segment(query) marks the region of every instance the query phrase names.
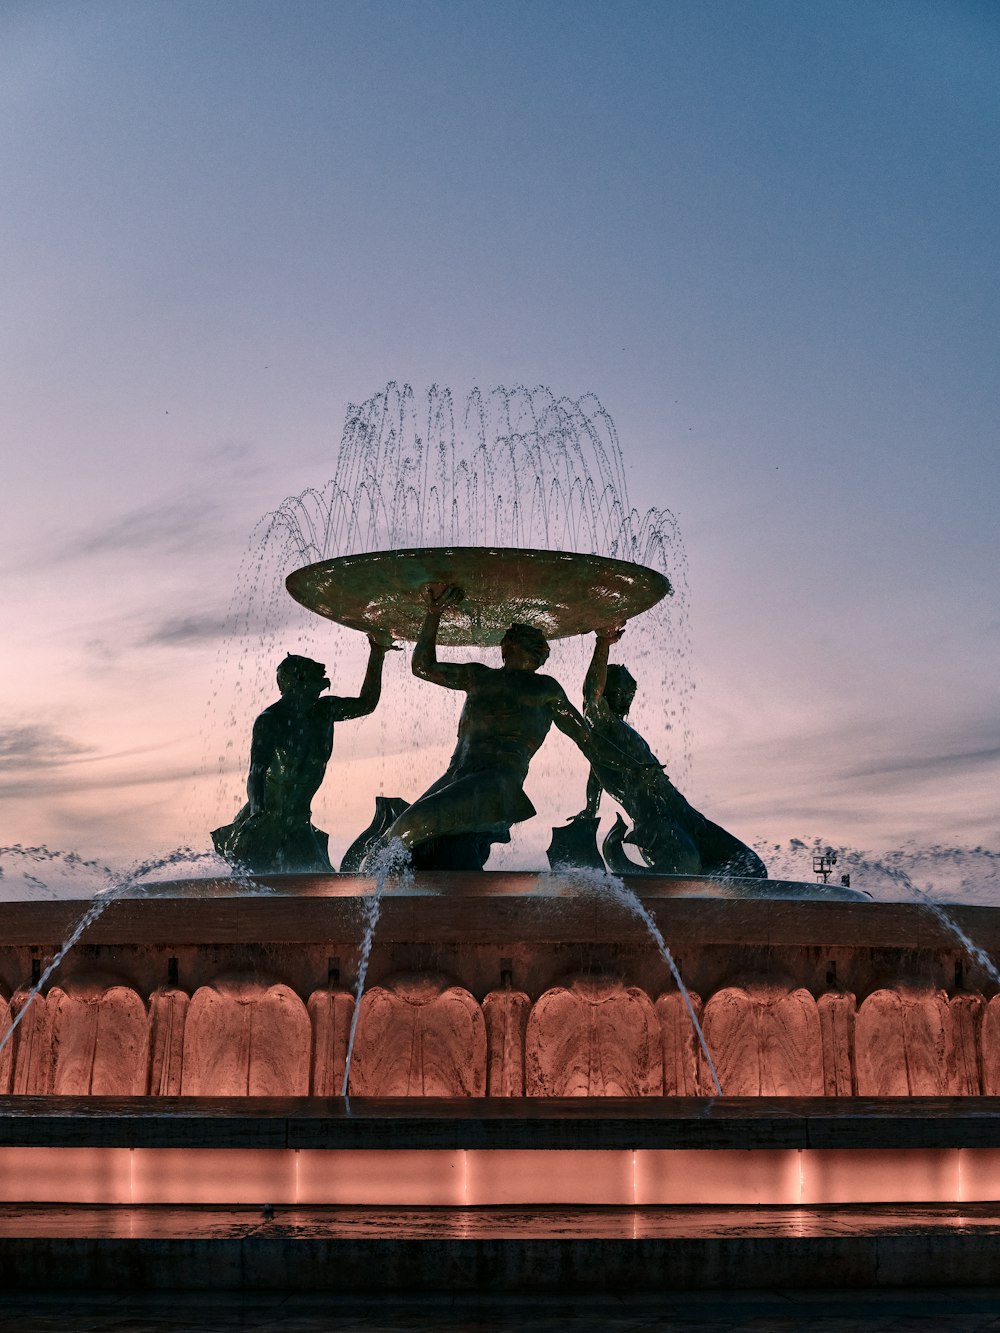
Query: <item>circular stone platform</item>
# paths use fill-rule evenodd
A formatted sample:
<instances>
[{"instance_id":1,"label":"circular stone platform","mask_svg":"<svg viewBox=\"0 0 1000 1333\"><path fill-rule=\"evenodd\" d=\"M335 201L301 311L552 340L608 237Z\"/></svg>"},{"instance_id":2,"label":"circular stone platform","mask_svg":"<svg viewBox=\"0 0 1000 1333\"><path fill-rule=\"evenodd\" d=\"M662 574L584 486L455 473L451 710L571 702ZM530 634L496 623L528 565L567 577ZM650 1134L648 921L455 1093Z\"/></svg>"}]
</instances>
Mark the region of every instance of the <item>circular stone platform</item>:
<instances>
[{"instance_id":1,"label":"circular stone platform","mask_svg":"<svg viewBox=\"0 0 1000 1333\"><path fill-rule=\"evenodd\" d=\"M416 640L426 609L420 592L425 584L458 584L465 594L462 604L444 610L437 641L450 646L497 645L511 622L531 624L551 639L589 633L631 619L647 610L672 591L669 581L658 571L630 562L582 553L510 548L451 547L384 551L339 557L306 566L289 574L285 584L292 597L313 612L362 632L385 631L397 639Z\"/></svg>"}]
</instances>

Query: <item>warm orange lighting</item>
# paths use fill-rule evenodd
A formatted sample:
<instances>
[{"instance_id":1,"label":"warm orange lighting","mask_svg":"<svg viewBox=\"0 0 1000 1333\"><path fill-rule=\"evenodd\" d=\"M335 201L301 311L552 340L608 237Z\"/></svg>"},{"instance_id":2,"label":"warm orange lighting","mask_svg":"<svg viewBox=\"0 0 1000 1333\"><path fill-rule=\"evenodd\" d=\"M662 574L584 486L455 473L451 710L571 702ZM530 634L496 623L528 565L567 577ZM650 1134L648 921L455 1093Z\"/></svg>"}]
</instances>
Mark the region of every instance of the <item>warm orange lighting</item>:
<instances>
[{"instance_id":1,"label":"warm orange lighting","mask_svg":"<svg viewBox=\"0 0 1000 1333\"><path fill-rule=\"evenodd\" d=\"M1000 1149L971 1149L958 1149L960 1199L964 1202L989 1202L1000 1201Z\"/></svg>"},{"instance_id":2,"label":"warm orange lighting","mask_svg":"<svg viewBox=\"0 0 1000 1333\"><path fill-rule=\"evenodd\" d=\"M155 1148L132 1150L132 1202L139 1204L226 1203L241 1204L296 1203L296 1166L293 1152L285 1149L185 1149Z\"/></svg>"},{"instance_id":3,"label":"warm orange lighting","mask_svg":"<svg viewBox=\"0 0 1000 1333\"><path fill-rule=\"evenodd\" d=\"M48 1148L0 1148L0 1203L181 1204L239 1204L417 1206L599 1204L614 1206L751 1205L811 1206L825 1204L946 1203L1000 1200L1000 1149L511 1150L418 1149L378 1150Z\"/></svg>"},{"instance_id":4,"label":"warm orange lighting","mask_svg":"<svg viewBox=\"0 0 1000 1333\"><path fill-rule=\"evenodd\" d=\"M0 1148L0 1198L1 1202L124 1204L131 1203L131 1150L124 1148L60 1147Z\"/></svg>"},{"instance_id":5,"label":"warm orange lighting","mask_svg":"<svg viewBox=\"0 0 1000 1333\"><path fill-rule=\"evenodd\" d=\"M474 1205L535 1204L592 1204L631 1205L633 1201L633 1152L629 1150L467 1150L468 1182L467 1204Z\"/></svg>"},{"instance_id":6,"label":"warm orange lighting","mask_svg":"<svg viewBox=\"0 0 1000 1333\"><path fill-rule=\"evenodd\" d=\"M959 1201L959 1178L958 1149L902 1149L887 1151L871 1149L809 1150L802 1151L802 1201L804 1205L854 1203L915 1203Z\"/></svg>"},{"instance_id":7,"label":"warm orange lighting","mask_svg":"<svg viewBox=\"0 0 1000 1333\"><path fill-rule=\"evenodd\" d=\"M664 1150L636 1150L635 1155L635 1201L637 1205L724 1204L754 1205L799 1203L802 1151L795 1149L727 1150L711 1151L668 1149Z\"/></svg>"},{"instance_id":8,"label":"warm orange lighting","mask_svg":"<svg viewBox=\"0 0 1000 1333\"><path fill-rule=\"evenodd\" d=\"M460 1206L466 1202L466 1152L462 1150L334 1150L297 1150L297 1202L303 1204L367 1204L375 1206Z\"/></svg>"}]
</instances>

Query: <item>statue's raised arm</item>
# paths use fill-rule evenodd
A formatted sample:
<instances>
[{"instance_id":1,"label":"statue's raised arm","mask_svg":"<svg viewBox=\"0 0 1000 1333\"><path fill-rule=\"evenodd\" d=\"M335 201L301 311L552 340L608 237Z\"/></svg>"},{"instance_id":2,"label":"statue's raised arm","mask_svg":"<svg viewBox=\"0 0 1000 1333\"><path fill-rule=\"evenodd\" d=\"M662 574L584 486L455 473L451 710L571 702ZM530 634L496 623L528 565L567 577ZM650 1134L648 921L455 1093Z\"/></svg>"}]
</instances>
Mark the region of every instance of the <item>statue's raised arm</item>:
<instances>
[{"instance_id":1,"label":"statue's raised arm","mask_svg":"<svg viewBox=\"0 0 1000 1333\"><path fill-rule=\"evenodd\" d=\"M355 697L328 696L320 700L320 704L325 707L334 723L366 716L374 712L380 701L384 660L387 652L399 650L390 636L380 631L373 631L368 634L369 655L366 673L359 695Z\"/></svg>"},{"instance_id":2,"label":"statue's raised arm","mask_svg":"<svg viewBox=\"0 0 1000 1333\"><path fill-rule=\"evenodd\" d=\"M464 598L463 590L454 584L442 585L426 584L420 592L426 608L424 619L414 648L411 663L413 674L419 678L454 690L468 690L479 664L440 662L437 657L437 636L442 616L448 607L457 606Z\"/></svg>"}]
</instances>

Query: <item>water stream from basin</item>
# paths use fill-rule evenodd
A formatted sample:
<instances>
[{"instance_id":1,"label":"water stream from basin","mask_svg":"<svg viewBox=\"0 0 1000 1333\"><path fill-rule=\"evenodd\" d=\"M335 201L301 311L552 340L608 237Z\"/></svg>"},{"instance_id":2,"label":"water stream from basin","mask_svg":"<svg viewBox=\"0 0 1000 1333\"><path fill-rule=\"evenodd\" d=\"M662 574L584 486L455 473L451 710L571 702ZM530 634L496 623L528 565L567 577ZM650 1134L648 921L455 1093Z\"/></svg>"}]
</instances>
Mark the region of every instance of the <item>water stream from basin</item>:
<instances>
[{"instance_id":1,"label":"water stream from basin","mask_svg":"<svg viewBox=\"0 0 1000 1333\"><path fill-rule=\"evenodd\" d=\"M953 915L949 904L942 900L946 894L962 895L962 902L984 901L992 905L1000 888L1000 853L983 848L953 848L944 846L910 847L882 854L826 845L820 839L794 839L787 844L757 845L756 850L769 858L771 869L792 879L805 879L805 861L822 856L839 871L846 868L855 884L871 892L876 900L898 889L934 917L1000 991L1000 970L985 950L975 943ZM916 882L917 877L925 881L923 885Z\"/></svg>"},{"instance_id":2,"label":"water stream from basin","mask_svg":"<svg viewBox=\"0 0 1000 1333\"><path fill-rule=\"evenodd\" d=\"M582 889L610 899L639 919L645 926L667 966L685 1005L718 1096L724 1095L712 1056L691 999L672 954L654 918L635 892L619 878L611 873L589 868L568 867L555 873L555 877L572 887Z\"/></svg>"},{"instance_id":3,"label":"water stream from basin","mask_svg":"<svg viewBox=\"0 0 1000 1333\"><path fill-rule=\"evenodd\" d=\"M412 878L410 855L398 838L388 844L373 857L373 891L364 903L365 929L361 944L354 998L354 1006L348 1040L341 1091L341 1096L347 1099L351 1064L360 1015L360 1006L364 991L375 931L381 914L382 897L388 881L398 878L403 885Z\"/></svg>"},{"instance_id":4,"label":"water stream from basin","mask_svg":"<svg viewBox=\"0 0 1000 1333\"><path fill-rule=\"evenodd\" d=\"M90 903L31 987L23 1003L0 1039L0 1056L35 999L64 959L91 925L98 919L115 899L140 886L140 882L158 871L182 865L194 865L208 860L217 861L214 852L197 852L189 848L180 848L162 857L149 859L127 872L116 872L98 862L84 860L75 853L65 853L45 847L14 846L0 847L0 869L6 860L36 865L50 863L74 872L97 872L108 881L96 893ZM32 886L46 889L45 880L29 872L24 876Z\"/></svg>"},{"instance_id":5,"label":"water stream from basin","mask_svg":"<svg viewBox=\"0 0 1000 1333\"><path fill-rule=\"evenodd\" d=\"M1000 971L986 952L973 941L947 908L927 891L915 884L908 873L899 866L893 866L883 861L873 863L873 867L892 882L899 885L951 935L1000 991Z\"/></svg>"}]
</instances>

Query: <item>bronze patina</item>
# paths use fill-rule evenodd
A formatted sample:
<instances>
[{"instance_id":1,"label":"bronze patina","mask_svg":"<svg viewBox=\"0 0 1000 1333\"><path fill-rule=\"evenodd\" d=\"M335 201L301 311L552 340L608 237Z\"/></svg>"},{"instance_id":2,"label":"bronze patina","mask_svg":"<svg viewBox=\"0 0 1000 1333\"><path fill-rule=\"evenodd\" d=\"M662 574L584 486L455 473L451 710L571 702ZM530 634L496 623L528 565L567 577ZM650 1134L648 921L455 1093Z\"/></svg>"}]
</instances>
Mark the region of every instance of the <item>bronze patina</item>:
<instances>
[{"instance_id":1,"label":"bronze patina","mask_svg":"<svg viewBox=\"0 0 1000 1333\"><path fill-rule=\"evenodd\" d=\"M397 639L417 641L427 608L421 591L428 585L462 587L463 601L443 609L436 641L447 646L499 645L510 623L530 624L551 639L587 633L628 620L652 607L672 591L668 580L658 571L624 560L574 552L507 548L450 547L382 551L339 557L302 567L288 576L286 586L292 597L313 612L363 632L380 631Z\"/></svg>"},{"instance_id":2,"label":"bronze patina","mask_svg":"<svg viewBox=\"0 0 1000 1333\"><path fill-rule=\"evenodd\" d=\"M766 879L766 866L750 847L694 809L674 785L644 738L625 720L636 693L636 681L624 666L608 663L610 646L622 637L623 625L597 632L594 653L584 684L584 715L594 739L592 766L587 792L587 805L577 818L587 820L596 818L602 788L618 802L633 821L633 830L623 838L619 825L604 843L605 857L613 870L642 871L642 867L623 859L622 840L636 846L651 874L724 875Z\"/></svg>"},{"instance_id":3,"label":"bronze patina","mask_svg":"<svg viewBox=\"0 0 1000 1333\"><path fill-rule=\"evenodd\" d=\"M389 639L372 634L366 675L358 697L337 697L323 693L331 685L324 664L291 653L277 666L277 681L281 697L258 716L253 728L246 802L231 824L211 832L215 850L235 867L254 873L297 872L329 872L328 834L312 825L311 803L323 780L333 745L335 723L371 714L379 703L385 654L392 645Z\"/></svg>"},{"instance_id":4,"label":"bronze patina","mask_svg":"<svg viewBox=\"0 0 1000 1333\"><path fill-rule=\"evenodd\" d=\"M464 591L456 586L427 584L422 591L423 617L412 659L412 672L423 680L466 694L458 728L458 743L445 774L398 817L372 849L365 864L372 865L381 847L398 837L418 869L482 869L494 843L510 841L510 827L537 813L522 789L531 760L553 724L573 740L588 759L595 760L595 744L583 719L568 699L559 682L540 671L550 652L544 635L534 626L515 622L507 626L500 645L503 665L498 668L475 662L441 662L436 652L439 627L447 611L462 606Z\"/></svg>"}]
</instances>

